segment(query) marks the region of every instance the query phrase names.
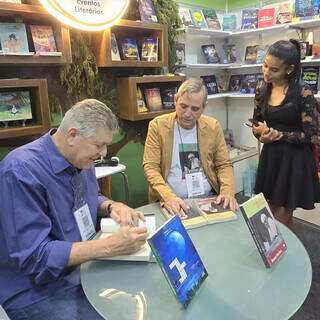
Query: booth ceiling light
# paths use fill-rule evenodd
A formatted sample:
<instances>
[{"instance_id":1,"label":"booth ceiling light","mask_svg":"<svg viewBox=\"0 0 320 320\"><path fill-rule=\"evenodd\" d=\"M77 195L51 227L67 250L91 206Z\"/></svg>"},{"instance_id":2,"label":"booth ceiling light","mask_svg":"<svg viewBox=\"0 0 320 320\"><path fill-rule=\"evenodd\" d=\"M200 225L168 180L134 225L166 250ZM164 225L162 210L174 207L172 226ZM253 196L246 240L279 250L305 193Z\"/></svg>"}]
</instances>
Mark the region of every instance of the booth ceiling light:
<instances>
[{"instance_id":1,"label":"booth ceiling light","mask_svg":"<svg viewBox=\"0 0 320 320\"><path fill-rule=\"evenodd\" d=\"M63 23L75 28L87 31L99 31L107 29L116 23L124 14L129 4L130 0L39 0L48 12Z\"/></svg>"}]
</instances>

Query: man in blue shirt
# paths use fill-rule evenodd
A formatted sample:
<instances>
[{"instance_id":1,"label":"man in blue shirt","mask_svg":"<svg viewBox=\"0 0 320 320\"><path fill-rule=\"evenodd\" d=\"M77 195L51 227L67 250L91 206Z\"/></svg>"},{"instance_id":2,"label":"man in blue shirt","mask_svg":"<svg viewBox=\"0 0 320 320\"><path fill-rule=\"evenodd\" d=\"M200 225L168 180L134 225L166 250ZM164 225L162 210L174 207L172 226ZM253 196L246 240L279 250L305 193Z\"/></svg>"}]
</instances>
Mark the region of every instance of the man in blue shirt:
<instances>
[{"instance_id":1,"label":"man in blue shirt","mask_svg":"<svg viewBox=\"0 0 320 320\"><path fill-rule=\"evenodd\" d=\"M11 152L0 164L0 303L12 319L101 319L86 299L81 287L79 265L89 260L130 253L139 249L147 237L147 229L139 227L131 227L140 219L144 220L143 214L132 209L121 203L112 201L99 194L93 165L94 161L107 154L107 146L112 140L113 133L117 128L117 120L110 110L102 103L93 99L86 99L73 106L65 115L58 129L54 129L40 138ZM98 215L111 217L121 224L122 228L108 238L91 240L95 233L94 228Z\"/></svg>"}]
</instances>

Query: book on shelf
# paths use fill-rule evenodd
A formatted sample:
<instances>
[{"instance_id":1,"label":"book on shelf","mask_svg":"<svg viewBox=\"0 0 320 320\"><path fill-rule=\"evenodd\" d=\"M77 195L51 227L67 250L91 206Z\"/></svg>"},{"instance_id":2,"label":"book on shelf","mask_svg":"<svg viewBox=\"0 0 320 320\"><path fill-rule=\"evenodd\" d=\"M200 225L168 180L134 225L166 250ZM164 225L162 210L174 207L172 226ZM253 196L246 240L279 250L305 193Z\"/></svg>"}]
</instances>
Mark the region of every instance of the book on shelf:
<instances>
[{"instance_id":1,"label":"book on shelf","mask_svg":"<svg viewBox=\"0 0 320 320\"><path fill-rule=\"evenodd\" d=\"M207 271L191 239L178 216L173 216L152 235L147 240L160 267L177 301L185 308L187 307L199 289L201 285L208 275Z\"/></svg>"},{"instance_id":2,"label":"book on shelf","mask_svg":"<svg viewBox=\"0 0 320 320\"><path fill-rule=\"evenodd\" d=\"M147 112L148 110L146 106L146 104L143 97L142 91L140 87L141 86L137 86L136 94L137 100L137 107L138 113L140 113Z\"/></svg>"},{"instance_id":3,"label":"book on shelf","mask_svg":"<svg viewBox=\"0 0 320 320\"><path fill-rule=\"evenodd\" d=\"M295 10L295 15L294 20L303 20L312 18L312 17L314 13L314 0L295 0L294 6Z\"/></svg>"},{"instance_id":4,"label":"book on shelf","mask_svg":"<svg viewBox=\"0 0 320 320\"><path fill-rule=\"evenodd\" d=\"M283 24L292 22L293 16L293 8L292 1L290 0L291 1L287 1L279 3L276 7L276 14L275 12L276 18L276 24Z\"/></svg>"},{"instance_id":5,"label":"book on shelf","mask_svg":"<svg viewBox=\"0 0 320 320\"><path fill-rule=\"evenodd\" d=\"M232 31L236 30L237 26L237 18L235 14L224 14L222 20L223 18L223 24L222 22L223 30L224 31Z\"/></svg>"},{"instance_id":6,"label":"book on shelf","mask_svg":"<svg viewBox=\"0 0 320 320\"><path fill-rule=\"evenodd\" d=\"M268 8L260 8L258 11L258 28L265 28L270 27L274 25L275 17L275 7L270 7Z\"/></svg>"},{"instance_id":7,"label":"book on shelf","mask_svg":"<svg viewBox=\"0 0 320 320\"><path fill-rule=\"evenodd\" d=\"M230 77L228 89L231 92L239 92L241 87L242 75L238 74L234 75L231 75Z\"/></svg>"},{"instance_id":8,"label":"book on shelf","mask_svg":"<svg viewBox=\"0 0 320 320\"><path fill-rule=\"evenodd\" d=\"M148 22L158 22L158 20L156 14L155 9L151 0L139 0L138 8L139 10L141 21Z\"/></svg>"},{"instance_id":9,"label":"book on shelf","mask_svg":"<svg viewBox=\"0 0 320 320\"><path fill-rule=\"evenodd\" d=\"M256 81L255 88L260 88L262 85L264 81L264 77L262 73L258 73L260 74L256 74Z\"/></svg>"},{"instance_id":10,"label":"book on shelf","mask_svg":"<svg viewBox=\"0 0 320 320\"><path fill-rule=\"evenodd\" d=\"M57 52L57 49L52 26L46 25L29 25L30 29L34 46L35 51L36 53Z\"/></svg>"},{"instance_id":11,"label":"book on shelf","mask_svg":"<svg viewBox=\"0 0 320 320\"><path fill-rule=\"evenodd\" d=\"M161 88L161 96L163 107L163 109L174 109L175 107L175 103L174 99L177 92L177 87L169 87L167 88Z\"/></svg>"},{"instance_id":12,"label":"book on shelf","mask_svg":"<svg viewBox=\"0 0 320 320\"><path fill-rule=\"evenodd\" d=\"M179 5L178 12L181 23L183 27L194 27L193 22L189 8L180 6Z\"/></svg>"},{"instance_id":13,"label":"book on shelf","mask_svg":"<svg viewBox=\"0 0 320 320\"><path fill-rule=\"evenodd\" d=\"M29 50L27 37L26 28L24 23L10 23L0 22L0 37L1 45L2 49L5 54L11 53L18 54L29 54Z\"/></svg>"},{"instance_id":14,"label":"book on shelf","mask_svg":"<svg viewBox=\"0 0 320 320\"><path fill-rule=\"evenodd\" d=\"M18 90L20 91L0 91L0 121L7 122L19 120L25 120L32 119L32 109L30 91Z\"/></svg>"},{"instance_id":15,"label":"book on shelf","mask_svg":"<svg viewBox=\"0 0 320 320\"><path fill-rule=\"evenodd\" d=\"M262 64L264 62L266 54L268 50L269 46L267 45L258 45L257 47L257 51L256 62L254 63L258 64Z\"/></svg>"},{"instance_id":16,"label":"book on shelf","mask_svg":"<svg viewBox=\"0 0 320 320\"><path fill-rule=\"evenodd\" d=\"M132 38L124 38L122 44L122 51L123 59L126 60L132 60L139 61L140 59L139 55L138 48L137 40Z\"/></svg>"},{"instance_id":17,"label":"book on shelf","mask_svg":"<svg viewBox=\"0 0 320 320\"><path fill-rule=\"evenodd\" d=\"M245 30L246 29L256 29L258 26L258 9L252 8L248 9L243 9L242 12L242 22L241 29Z\"/></svg>"},{"instance_id":18,"label":"book on shelf","mask_svg":"<svg viewBox=\"0 0 320 320\"><path fill-rule=\"evenodd\" d=\"M319 67L303 67L302 70L302 80L305 84L309 85L313 93L316 94L318 93L319 72Z\"/></svg>"},{"instance_id":19,"label":"book on shelf","mask_svg":"<svg viewBox=\"0 0 320 320\"><path fill-rule=\"evenodd\" d=\"M216 94L219 93L218 87L215 75L204 75L206 76L201 76L201 78L207 89L208 95Z\"/></svg>"},{"instance_id":20,"label":"book on shelf","mask_svg":"<svg viewBox=\"0 0 320 320\"><path fill-rule=\"evenodd\" d=\"M300 59L303 60L306 58L308 51L309 46L309 42L305 41L299 41L300 49Z\"/></svg>"},{"instance_id":21,"label":"book on shelf","mask_svg":"<svg viewBox=\"0 0 320 320\"><path fill-rule=\"evenodd\" d=\"M201 198L193 198L183 199L188 209L187 214L187 218L181 220L183 225L187 229L191 229L200 227L205 225L223 222L230 221L237 219L237 215L229 209L225 209L222 204L216 204L216 195L211 197ZM166 218L170 218L172 215L162 206L161 211Z\"/></svg>"},{"instance_id":22,"label":"book on shelf","mask_svg":"<svg viewBox=\"0 0 320 320\"><path fill-rule=\"evenodd\" d=\"M190 11L194 27L201 28L207 28L207 24L202 11L201 9L194 8L190 8Z\"/></svg>"},{"instance_id":23,"label":"book on shelf","mask_svg":"<svg viewBox=\"0 0 320 320\"><path fill-rule=\"evenodd\" d=\"M207 27L210 29L217 30L221 30L221 26L215 10L214 9L204 8L202 11L207 24Z\"/></svg>"},{"instance_id":24,"label":"book on shelf","mask_svg":"<svg viewBox=\"0 0 320 320\"><path fill-rule=\"evenodd\" d=\"M154 262L151 249L147 242L137 251L131 254L126 255L122 255L98 259L101 260L114 260L133 261L137 261ZM99 239L108 237L120 229L120 225L111 218L102 218L100 224L101 229L101 233ZM155 216L145 216L146 222L139 220L139 227L143 227L147 228L148 234L152 234L156 231Z\"/></svg>"},{"instance_id":25,"label":"book on shelf","mask_svg":"<svg viewBox=\"0 0 320 320\"><path fill-rule=\"evenodd\" d=\"M254 45L250 46L247 46L245 52L245 61L243 61L247 64L256 64L257 59L257 55L258 45Z\"/></svg>"},{"instance_id":26,"label":"book on shelf","mask_svg":"<svg viewBox=\"0 0 320 320\"><path fill-rule=\"evenodd\" d=\"M241 93L246 94L253 94L255 93L256 83L256 74L246 74L242 76L241 87Z\"/></svg>"},{"instance_id":27,"label":"book on shelf","mask_svg":"<svg viewBox=\"0 0 320 320\"><path fill-rule=\"evenodd\" d=\"M120 61L121 59L119 50L115 33L113 32L111 32L111 60L114 61Z\"/></svg>"},{"instance_id":28,"label":"book on shelf","mask_svg":"<svg viewBox=\"0 0 320 320\"><path fill-rule=\"evenodd\" d=\"M320 43L313 43L312 45L312 49L311 53L312 51L311 55L312 53L312 59L320 59Z\"/></svg>"},{"instance_id":29,"label":"book on shelf","mask_svg":"<svg viewBox=\"0 0 320 320\"><path fill-rule=\"evenodd\" d=\"M148 110L151 111L160 111L162 108L162 102L161 98L160 89L158 88L146 88L144 91L145 98Z\"/></svg>"},{"instance_id":30,"label":"book on shelf","mask_svg":"<svg viewBox=\"0 0 320 320\"><path fill-rule=\"evenodd\" d=\"M219 72L221 73L217 74L217 79L218 91L219 93L223 93L226 92L226 80L225 73L223 72Z\"/></svg>"},{"instance_id":31,"label":"book on shelf","mask_svg":"<svg viewBox=\"0 0 320 320\"><path fill-rule=\"evenodd\" d=\"M186 63L185 50L185 44L183 43L177 43L175 46L175 51L177 58L177 64L184 64Z\"/></svg>"},{"instance_id":32,"label":"book on shelf","mask_svg":"<svg viewBox=\"0 0 320 320\"><path fill-rule=\"evenodd\" d=\"M154 62L158 61L158 38L156 37L144 37L142 42L141 59L143 61L150 61Z\"/></svg>"},{"instance_id":33,"label":"book on shelf","mask_svg":"<svg viewBox=\"0 0 320 320\"><path fill-rule=\"evenodd\" d=\"M211 63L216 64L220 63L220 58L218 54L217 50L214 44L211 44L207 45L201 45L202 51L206 59L207 63Z\"/></svg>"},{"instance_id":34,"label":"book on shelf","mask_svg":"<svg viewBox=\"0 0 320 320\"><path fill-rule=\"evenodd\" d=\"M287 248L286 244L276 224L275 218L274 218L269 206L262 193L261 192L239 206L247 225L249 230L266 267L269 268L276 264L284 254Z\"/></svg>"},{"instance_id":35,"label":"book on shelf","mask_svg":"<svg viewBox=\"0 0 320 320\"><path fill-rule=\"evenodd\" d=\"M224 44L223 47L224 54L224 58L223 62L226 63L235 63L237 61L236 52L236 48L235 44Z\"/></svg>"}]
</instances>

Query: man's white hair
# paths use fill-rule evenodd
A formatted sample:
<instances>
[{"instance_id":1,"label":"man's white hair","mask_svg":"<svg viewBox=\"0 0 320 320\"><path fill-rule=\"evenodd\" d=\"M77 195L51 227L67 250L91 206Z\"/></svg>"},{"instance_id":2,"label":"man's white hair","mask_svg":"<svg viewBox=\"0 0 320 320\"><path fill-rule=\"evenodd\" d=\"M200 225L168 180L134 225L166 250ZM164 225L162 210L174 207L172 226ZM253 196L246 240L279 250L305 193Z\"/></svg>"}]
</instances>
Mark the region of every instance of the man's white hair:
<instances>
[{"instance_id":1,"label":"man's white hair","mask_svg":"<svg viewBox=\"0 0 320 320\"><path fill-rule=\"evenodd\" d=\"M66 131L71 128L76 128L79 132L79 134L85 137L91 137L95 135L98 128L106 129L114 133L118 128L118 122L116 117L108 107L103 103L95 99L86 99L77 103L68 110L64 116L59 127L59 130Z\"/></svg>"}]
</instances>

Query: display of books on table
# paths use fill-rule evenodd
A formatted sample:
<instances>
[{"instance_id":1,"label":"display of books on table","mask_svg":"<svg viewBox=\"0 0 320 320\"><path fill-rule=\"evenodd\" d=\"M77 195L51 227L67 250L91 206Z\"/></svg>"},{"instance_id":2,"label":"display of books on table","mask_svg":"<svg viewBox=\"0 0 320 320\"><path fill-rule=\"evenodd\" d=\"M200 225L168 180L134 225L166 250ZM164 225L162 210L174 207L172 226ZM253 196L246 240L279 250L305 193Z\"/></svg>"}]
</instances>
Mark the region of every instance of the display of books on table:
<instances>
[{"instance_id":1,"label":"display of books on table","mask_svg":"<svg viewBox=\"0 0 320 320\"><path fill-rule=\"evenodd\" d=\"M235 213L229 209L224 209L222 204L215 204L216 197L214 195L213 197L201 198L192 198L184 199L186 205L188 209L187 216L189 216L181 221L186 229L191 229L203 226L204 225L222 222L238 219ZM167 219L173 216L162 206L161 210L163 214Z\"/></svg>"},{"instance_id":2,"label":"display of books on table","mask_svg":"<svg viewBox=\"0 0 320 320\"><path fill-rule=\"evenodd\" d=\"M175 297L182 305L185 309L187 307L199 289L199 288L208 275L207 271L192 241L178 216L173 216L152 235L148 238L148 242L159 265Z\"/></svg>"},{"instance_id":3,"label":"display of books on table","mask_svg":"<svg viewBox=\"0 0 320 320\"><path fill-rule=\"evenodd\" d=\"M267 202L262 193L260 193L239 206L253 239L264 262L266 267L269 268L273 266L284 254L287 248L286 244L276 224L275 220Z\"/></svg>"},{"instance_id":4,"label":"display of books on table","mask_svg":"<svg viewBox=\"0 0 320 320\"><path fill-rule=\"evenodd\" d=\"M99 259L102 260L114 260L135 261L139 261L154 262L154 260L150 247L147 242L141 247L140 250L132 254L116 256L107 258ZM120 225L110 218L102 218L100 223L101 231L99 238L105 238L109 236L120 229ZM155 232L156 228L155 220L155 216L145 216L146 222L139 220L139 227L146 227L149 234L153 234Z\"/></svg>"}]
</instances>

